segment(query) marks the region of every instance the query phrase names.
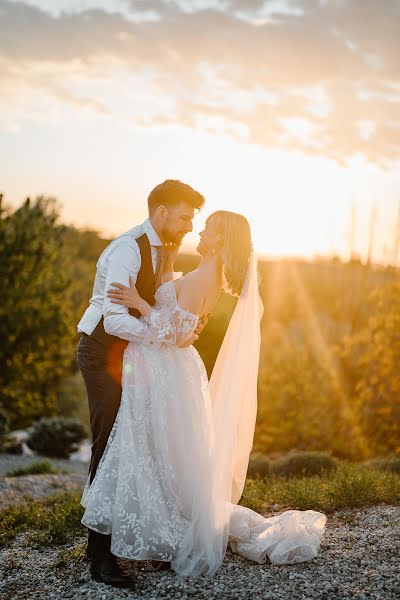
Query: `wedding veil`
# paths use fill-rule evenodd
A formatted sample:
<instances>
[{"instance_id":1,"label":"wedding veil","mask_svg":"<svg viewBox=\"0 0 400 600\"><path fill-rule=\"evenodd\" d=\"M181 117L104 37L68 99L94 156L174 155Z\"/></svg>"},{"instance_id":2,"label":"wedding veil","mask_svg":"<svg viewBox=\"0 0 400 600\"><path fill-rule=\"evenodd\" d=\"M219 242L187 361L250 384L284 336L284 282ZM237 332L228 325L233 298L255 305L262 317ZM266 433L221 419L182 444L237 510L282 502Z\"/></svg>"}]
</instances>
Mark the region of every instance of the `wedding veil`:
<instances>
[{"instance_id":1,"label":"wedding veil","mask_svg":"<svg viewBox=\"0 0 400 600\"><path fill-rule=\"evenodd\" d=\"M263 305L259 294L258 281L257 260L254 252L252 252L245 282L216 361L210 381L210 391L213 413L215 443L213 456L215 463L219 493L223 493L225 500L234 504L239 502L245 483L250 453L252 448L257 410L257 384L261 341L260 324L263 313Z\"/></svg>"},{"instance_id":2,"label":"wedding veil","mask_svg":"<svg viewBox=\"0 0 400 600\"><path fill-rule=\"evenodd\" d=\"M208 388L209 395L204 399L210 407L210 426L204 431L207 441L201 447L196 460L196 471L188 474L193 491L190 525L180 548L179 557L171 563L175 571L182 575L213 575L222 563L229 541L230 519L241 497L246 477L250 451L252 447L257 409L257 380L260 351L260 322L263 312L263 306L259 295L256 257L251 253L246 279L218 356ZM195 452L197 432L189 452ZM198 431L202 429L198 423Z\"/></svg>"}]
</instances>

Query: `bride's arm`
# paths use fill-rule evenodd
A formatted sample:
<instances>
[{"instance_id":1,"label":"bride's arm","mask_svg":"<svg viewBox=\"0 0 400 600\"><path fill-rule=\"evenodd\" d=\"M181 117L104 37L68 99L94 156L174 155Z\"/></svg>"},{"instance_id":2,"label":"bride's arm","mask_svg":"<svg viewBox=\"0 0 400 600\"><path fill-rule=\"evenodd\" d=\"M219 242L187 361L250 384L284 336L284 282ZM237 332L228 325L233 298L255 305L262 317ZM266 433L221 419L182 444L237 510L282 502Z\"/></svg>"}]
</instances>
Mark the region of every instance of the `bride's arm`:
<instances>
[{"instance_id":1,"label":"bride's arm","mask_svg":"<svg viewBox=\"0 0 400 600\"><path fill-rule=\"evenodd\" d=\"M177 305L172 309L167 307L154 308L141 297L137 290L132 278L129 279L130 287L117 283L112 283L115 289L107 290L107 294L111 299L112 303L126 306L138 310L146 322L156 335L159 341L172 345L187 347L197 340L198 336L195 330L199 322L197 315L185 308Z\"/></svg>"},{"instance_id":2,"label":"bride's arm","mask_svg":"<svg viewBox=\"0 0 400 600\"><path fill-rule=\"evenodd\" d=\"M107 296L111 299L111 303L126 306L126 307L138 310L142 316L147 316L153 308L150 304L141 297L135 285L133 278L129 277L130 288L122 284L115 282L111 284L114 288L107 291Z\"/></svg>"}]
</instances>

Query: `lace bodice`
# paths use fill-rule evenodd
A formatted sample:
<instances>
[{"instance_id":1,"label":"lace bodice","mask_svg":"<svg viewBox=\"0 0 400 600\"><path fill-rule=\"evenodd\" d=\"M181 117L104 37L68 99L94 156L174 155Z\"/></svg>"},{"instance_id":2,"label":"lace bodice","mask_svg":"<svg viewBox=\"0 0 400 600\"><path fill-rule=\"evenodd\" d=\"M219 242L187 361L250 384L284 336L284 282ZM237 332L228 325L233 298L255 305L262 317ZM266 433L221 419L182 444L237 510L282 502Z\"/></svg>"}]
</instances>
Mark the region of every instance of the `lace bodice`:
<instances>
[{"instance_id":1,"label":"lace bodice","mask_svg":"<svg viewBox=\"0 0 400 600\"><path fill-rule=\"evenodd\" d=\"M193 333L197 326L199 320L198 316L180 307L177 300L176 291L174 282L167 282L158 288L155 297L156 303L150 314L144 319L156 334L158 339L169 345L180 345L186 341Z\"/></svg>"}]
</instances>

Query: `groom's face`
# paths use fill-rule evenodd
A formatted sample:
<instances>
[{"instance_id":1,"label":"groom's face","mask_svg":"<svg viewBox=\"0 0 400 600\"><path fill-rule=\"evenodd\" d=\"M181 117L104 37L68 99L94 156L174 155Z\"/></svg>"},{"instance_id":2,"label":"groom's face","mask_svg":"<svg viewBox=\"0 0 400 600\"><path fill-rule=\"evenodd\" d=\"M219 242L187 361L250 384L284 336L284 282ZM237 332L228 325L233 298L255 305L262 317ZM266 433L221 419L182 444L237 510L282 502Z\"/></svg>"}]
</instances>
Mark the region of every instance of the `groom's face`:
<instances>
[{"instance_id":1,"label":"groom's face","mask_svg":"<svg viewBox=\"0 0 400 600\"><path fill-rule=\"evenodd\" d=\"M180 244L182 241L185 235L193 230L194 209L185 203L182 203L175 206L167 207L167 211L163 227L163 236L165 241L171 243Z\"/></svg>"}]
</instances>

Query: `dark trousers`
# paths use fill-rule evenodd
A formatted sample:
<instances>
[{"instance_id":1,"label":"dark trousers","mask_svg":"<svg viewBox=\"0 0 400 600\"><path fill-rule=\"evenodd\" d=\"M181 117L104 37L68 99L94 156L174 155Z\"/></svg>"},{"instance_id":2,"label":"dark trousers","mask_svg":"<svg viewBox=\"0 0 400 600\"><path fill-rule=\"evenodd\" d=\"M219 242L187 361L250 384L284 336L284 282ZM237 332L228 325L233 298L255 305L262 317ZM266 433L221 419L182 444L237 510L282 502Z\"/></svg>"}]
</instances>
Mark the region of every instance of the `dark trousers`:
<instances>
[{"instance_id":1,"label":"dark trousers","mask_svg":"<svg viewBox=\"0 0 400 600\"><path fill-rule=\"evenodd\" d=\"M82 333L77 350L77 361L83 377L87 392L90 416L90 423L92 435L92 442L90 469L90 482L92 482L98 465L103 454L121 402L121 382L120 375L115 373L115 369L110 369L108 353L104 345L95 339ZM101 534L89 529L87 555L88 559L101 559L113 557L110 551L111 536Z\"/></svg>"}]
</instances>

